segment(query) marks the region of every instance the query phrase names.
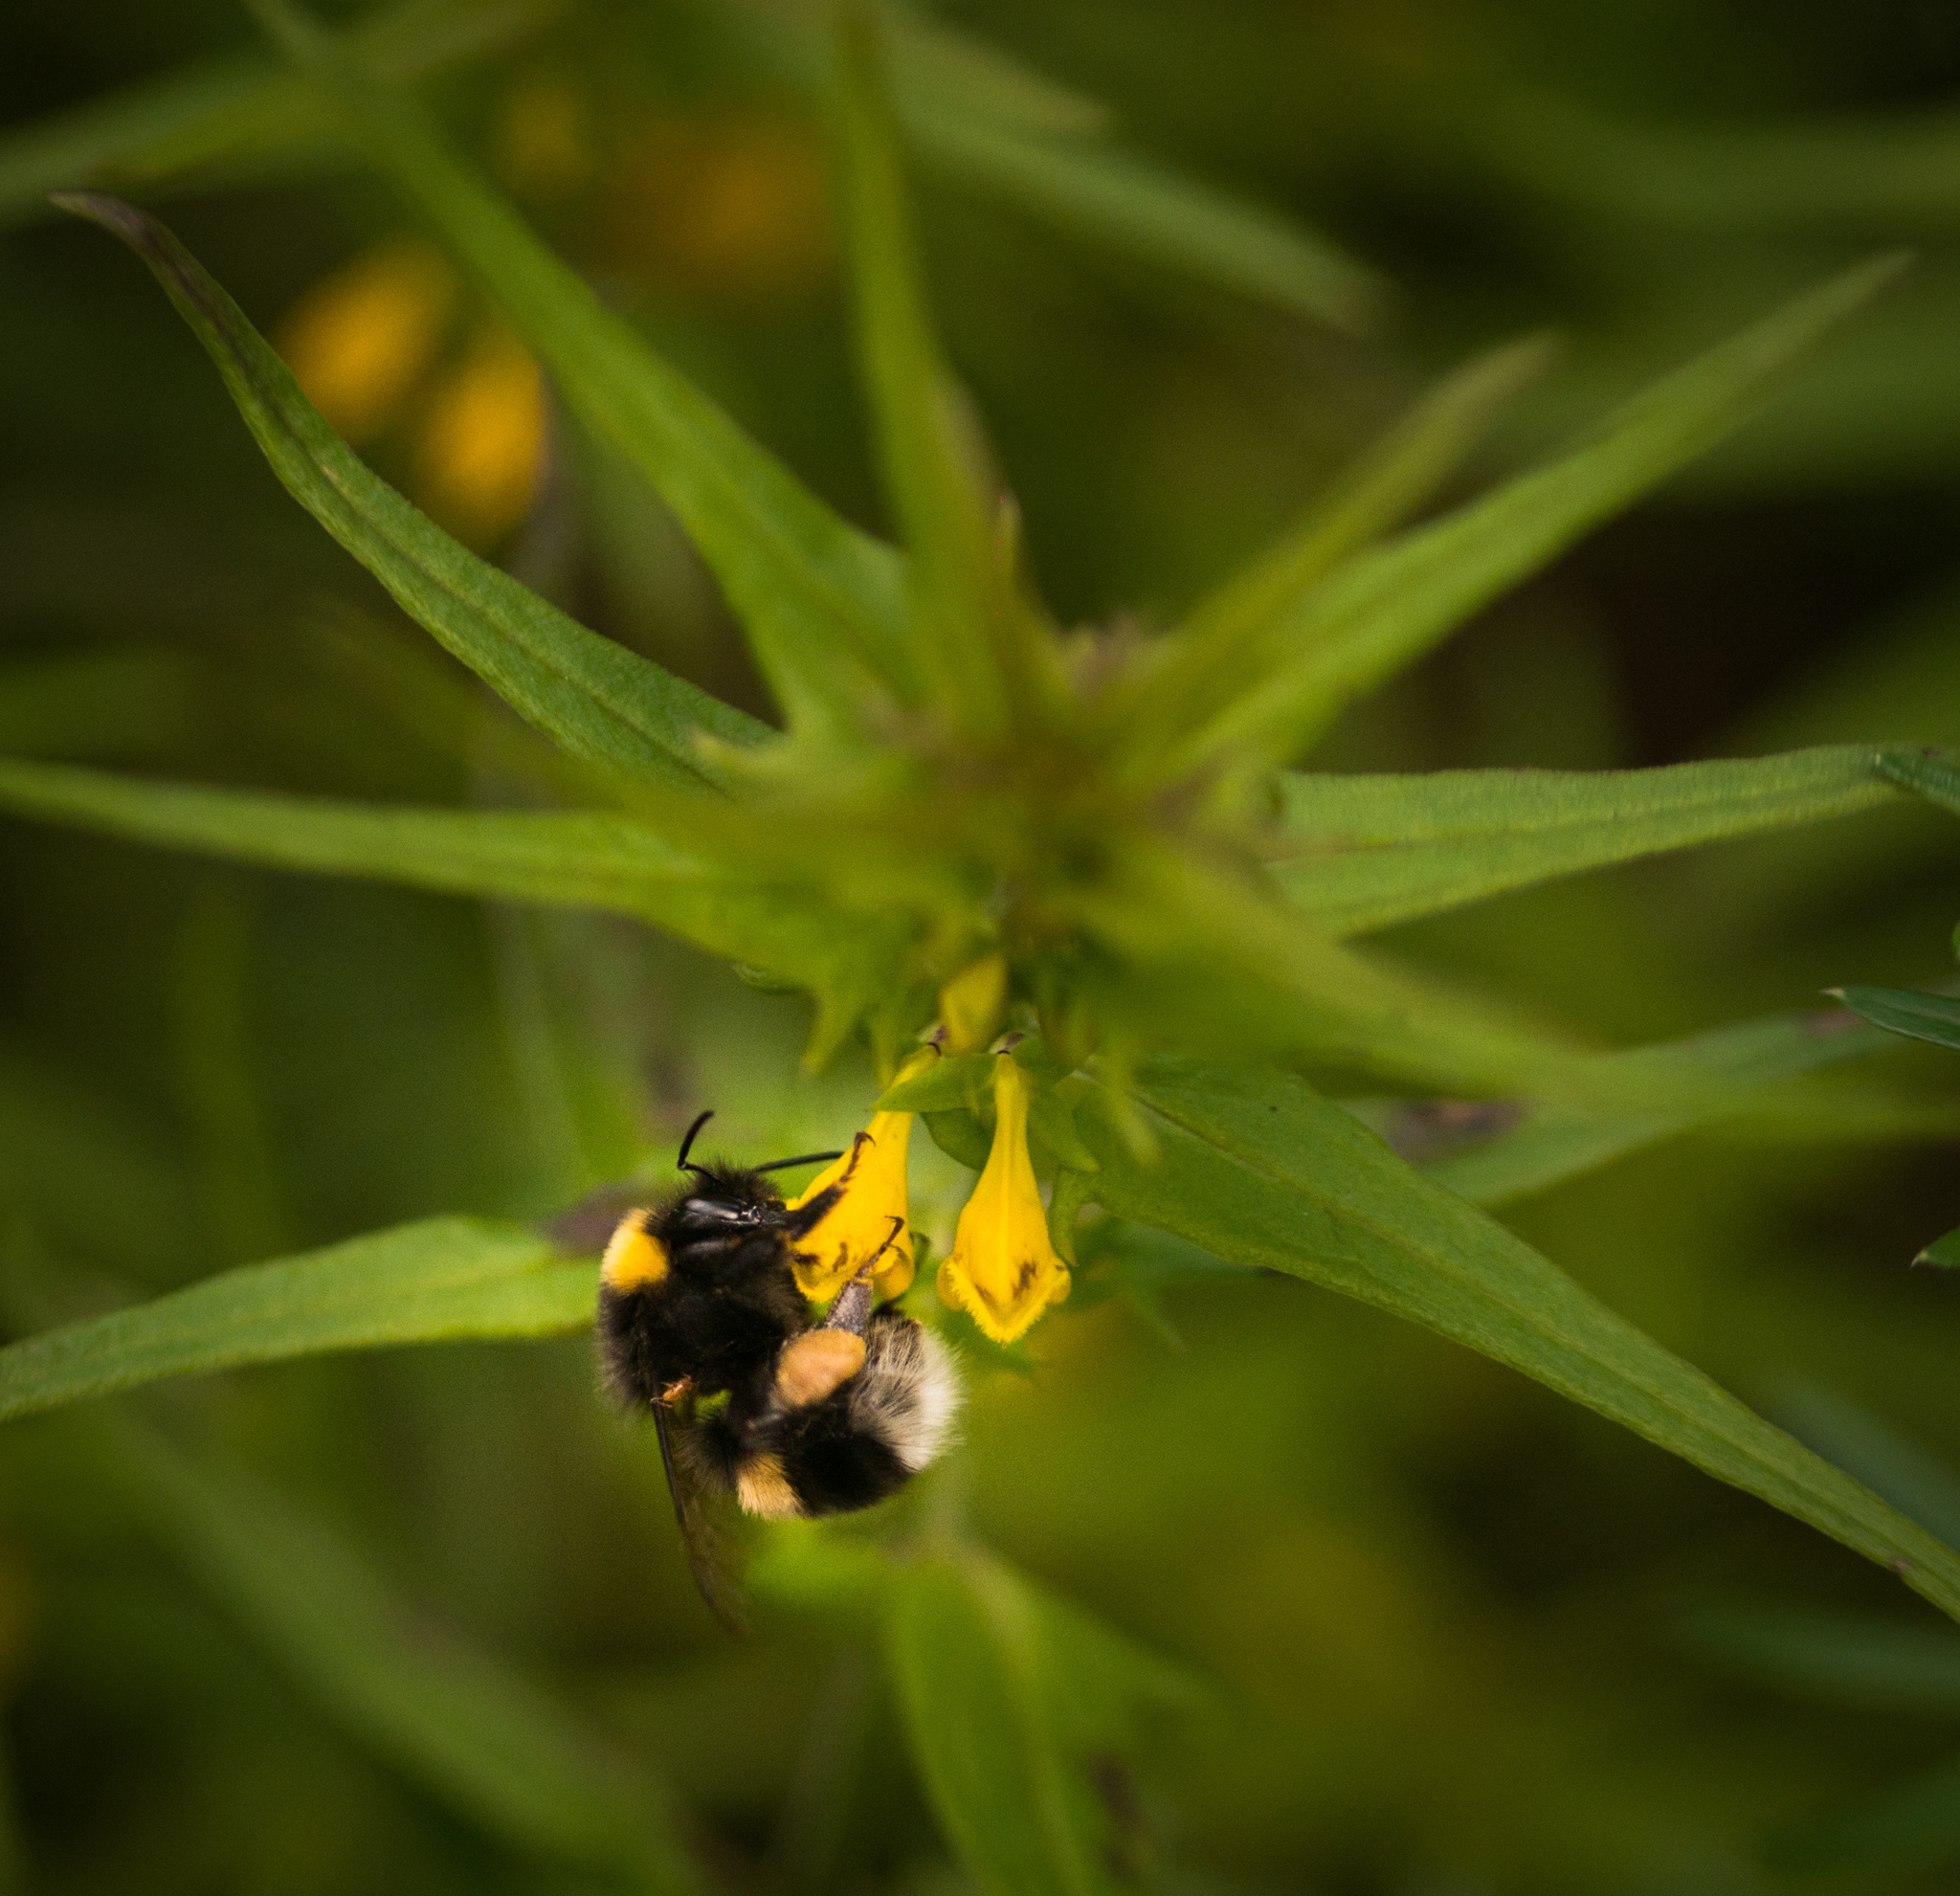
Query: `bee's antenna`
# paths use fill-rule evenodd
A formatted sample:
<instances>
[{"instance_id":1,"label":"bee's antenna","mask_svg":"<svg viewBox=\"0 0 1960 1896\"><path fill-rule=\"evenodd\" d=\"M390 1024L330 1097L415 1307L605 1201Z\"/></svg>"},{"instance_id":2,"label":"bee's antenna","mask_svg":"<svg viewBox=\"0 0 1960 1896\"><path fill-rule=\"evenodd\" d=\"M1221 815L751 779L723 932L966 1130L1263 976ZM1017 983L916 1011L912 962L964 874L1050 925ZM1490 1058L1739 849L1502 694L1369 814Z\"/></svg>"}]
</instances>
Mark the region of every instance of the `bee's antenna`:
<instances>
[{"instance_id":1,"label":"bee's antenna","mask_svg":"<svg viewBox=\"0 0 1960 1896\"><path fill-rule=\"evenodd\" d=\"M841 1149L802 1155L771 1162L751 1169L760 1172L766 1172L817 1163L829 1163L844 1156Z\"/></svg>"},{"instance_id":2,"label":"bee's antenna","mask_svg":"<svg viewBox=\"0 0 1960 1896\"><path fill-rule=\"evenodd\" d=\"M688 1156L697 1136L706 1122L714 1116L714 1109L710 1108L700 1114L689 1126L681 1143L676 1163L677 1170L685 1170L699 1174L704 1168L689 1165Z\"/></svg>"}]
</instances>

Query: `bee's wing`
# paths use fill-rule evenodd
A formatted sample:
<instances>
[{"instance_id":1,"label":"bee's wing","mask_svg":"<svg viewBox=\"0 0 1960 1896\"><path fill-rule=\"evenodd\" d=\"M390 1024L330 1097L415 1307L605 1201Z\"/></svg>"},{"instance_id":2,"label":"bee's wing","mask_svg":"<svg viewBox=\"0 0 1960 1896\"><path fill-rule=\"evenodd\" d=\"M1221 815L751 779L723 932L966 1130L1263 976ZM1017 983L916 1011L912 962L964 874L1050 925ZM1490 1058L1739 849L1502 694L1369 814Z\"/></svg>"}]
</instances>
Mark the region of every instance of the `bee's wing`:
<instances>
[{"instance_id":1,"label":"bee's wing","mask_svg":"<svg viewBox=\"0 0 1960 1896\"><path fill-rule=\"evenodd\" d=\"M744 1597L738 1581L735 1550L718 1514L714 1496L701 1484L691 1459L679 1439L692 1425L692 1403L684 1397L685 1407L659 1401L652 1405L665 1471L690 1569L703 1601L724 1628L737 1637L746 1637L748 1630Z\"/></svg>"}]
</instances>

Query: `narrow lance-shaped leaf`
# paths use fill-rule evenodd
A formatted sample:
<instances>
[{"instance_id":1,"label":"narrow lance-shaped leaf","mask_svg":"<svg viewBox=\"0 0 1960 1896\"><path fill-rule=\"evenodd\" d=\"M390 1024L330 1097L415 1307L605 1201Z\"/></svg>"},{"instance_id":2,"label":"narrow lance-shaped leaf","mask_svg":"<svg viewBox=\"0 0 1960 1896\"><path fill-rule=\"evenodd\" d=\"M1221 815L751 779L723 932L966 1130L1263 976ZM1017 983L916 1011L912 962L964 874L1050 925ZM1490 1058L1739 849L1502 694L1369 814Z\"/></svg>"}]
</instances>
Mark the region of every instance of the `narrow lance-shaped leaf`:
<instances>
[{"instance_id":1,"label":"narrow lance-shaped leaf","mask_svg":"<svg viewBox=\"0 0 1960 1896\"><path fill-rule=\"evenodd\" d=\"M1178 759L1187 768L1249 749L1282 764L1318 735L1349 700L1407 665L1483 606L1706 450L1757 408L1778 378L1901 274L1903 259L1883 257L1815 288L1650 388L1609 418L1594 440L1439 520L1355 558L1275 616L1263 639L1270 669L1263 681L1191 735Z\"/></svg>"},{"instance_id":2,"label":"narrow lance-shaped leaf","mask_svg":"<svg viewBox=\"0 0 1960 1896\"><path fill-rule=\"evenodd\" d=\"M1250 671L1275 620L1287 613L1343 559L1397 525L1429 499L1476 446L1496 412L1545 367L1549 351L1544 341L1530 340L1499 348L1465 365L1431 390L1311 508L1295 529L1215 589L1156 650L1148 676L1125 708L1142 765L1162 767L1152 754L1203 718L1221 709L1258 674Z\"/></svg>"},{"instance_id":3,"label":"narrow lance-shaped leaf","mask_svg":"<svg viewBox=\"0 0 1960 1896\"><path fill-rule=\"evenodd\" d=\"M1093 1093L1076 1107L1077 1126L1101 1161L1096 1196L1111 1212L1180 1236L1221 1258L1296 1275L1421 1324L1512 1367L1893 1570L1950 1617L1960 1617L1960 1555L1612 1312L1503 1227L1402 1163L1375 1136L1292 1076L1157 1060L1138 1073L1134 1092L1160 1147L1155 1166L1137 1162L1104 1094Z\"/></svg>"},{"instance_id":4,"label":"narrow lance-shaped leaf","mask_svg":"<svg viewBox=\"0 0 1960 1896\"><path fill-rule=\"evenodd\" d=\"M1747 1128L1754 1136L1948 1140L1960 1136L1960 1105L1921 1102L1870 1088L1819 1094L1775 1082L1883 1052L1892 1042L1841 1009L1769 1016L1652 1046L1632 1048L1598 1057L1600 1065L1654 1081L1672 1074L1683 1100L1676 1109L1616 1114L1535 1103L1512 1125L1472 1147L1424 1160L1423 1151L1452 1144L1452 1123L1474 1122L1482 1109L1438 1114L1432 1106L1397 1104L1366 1119L1394 1147L1455 1193L1485 1207L1503 1204L1579 1176L1682 1132L1736 1121L1736 1087L1752 1095Z\"/></svg>"},{"instance_id":5,"label":"narrow lance-shaped leaf","mask_svg":"<svg viewBox=\"0 0 1960 1896\"><path fill-rule=\"evenodd\" d=\"M1798 119L1783 123L1656 124L1614 118L1543 90L1517 88L1494 101L1483 127L1485 148L1500 166L1533 188L1621 213L1708 229L1766 232L1815 225L1863 232L1906 223L1944 230L1960 217L1960 131L1948 108Z\"/></svg>"},{"instance_id":6,"label":"narrow lance-shaped leaf","mask_svg":"<svg viewBox=\"0 0 1960 1896\"><path fill-rule=\"evenodd\" d=\"M390 591L404 610L521 712L576 756L612 772L696 791L724 779L695 744L702 732L730 743L751 743L768 733L751 719L577 623L453 540L366 467L307 401L294 377L228 296L165 227L116 199L78 193L59 202L121 237L147 263L215 362L248 426L289 492Z\"/></svg>"},{"instance_id":7,"label":"narrow lance-shaped leaf","mask_svg":"<svg viewBox=\"0 0 1960 1896\"><path fill-rule=\"evenodd\" d=\"M1703 1608L1690 1614L1684 1630L1690 1646L1761 1681L1822 1701L1875 1709L1960 1716L1960 1639L1950 1628L1925 1627L1875 1617L1756 1608Z\"/></svg>"},{"instance_id":8,"label":"narrow lance-shaped leaf","mask_svg":"<svg viewBox=\"0 0 1960 1896\"><path fill-rule=\"evenodd\" d=\"M310 88L265 57L244 56L192 65L14 128L0 141L0 225L46 213L50 193L85 185L167 187L211 177L229 167L279 161L322 144L332 122ZM539 0L410 0L359 26L355 36L365 55L390 82L405 82L494 50L536 27L550 10Z\"/></svg>"},{"instance_id":9,"label":"narrow lance-shaped leaf","mask_svg":"<svg viewBox=\"0 0 1960 1896\"><path fill-rule=\"evenodd\" d=\"M1356 334L1370 330L1390 301L1390 287L1378 273L1333 241L1291 219L1234 197L1106 140L1061 135L955 108L906 110L905 128L922 154L938 168L1064 231L1131 253L1143 259Z\"/></svg>"},{"instance_id":10,"label":"narrow lance-shaped leaf","mask_svg":"<svg viewBox=\"0 0 1960 1896\"><path fill-rule=\"evenodd\" d=\"M775 888L674 845L648 824L625 815L595 812L467 812L397 807L160 783L72 767L0 758L0 806L40 818L76 823L126 837L293 870L376 878L441 891L628 913L704 949L812 991L818 1003L818 1024L808 1058L816 1064L835 1050L865 1012L895 985L894 961L905 951L906 928L887 916L840 917L794 887Z\"/></svg>"},{"instance_id":11,"label":"narrow lance-shaped leaf","mask_svg":"<svg viewBox=\"0 0 1960 1896\"><path fill-rule=\"evenodd\" d=\"M1853 985L1834 991L1852 1012L1884 1032L1960 1052L1960 1000L1930 993Z\"/></svg>"},{"instance_id":12,"label":"narrow lance-shaped leaf","mask_svg":"<svg viewBox=\"0 0 1960 1896\"><path fill-rule=\"evenodd\" d=\"M1480 770L1408 776L1283 774L1281 825L1299 852L1276 857L1270 873L1288 896L1336 935L1383 927L1569 874L1699 844L1848 814L1894 800L1880 750L1848 745L1760 759L1698 763L1630 771Z\"/></svg>"},{"instance_id":13,"label":"narrow lance-shaped leaf","mask_svg":"<svg viewBox=\"0 0 1960 1896\"><path fill-rule=\"evenodd\" d=\"M1930 1242L1916 1257L1914 1262L1933 1265L1948 1269L1960 1268L1960 1228L1955 1228Z\"/></svg>"},{"instance_id":14,"label":"narrow lance-shaped leaf","mask_svg":"<svg viewBox=\"0 0 1960 1896\"><path fill-rule=\"evenodd\" d=\"M0 804L26 815L80 823L127 837L301 871L367 876L451 892L620 911L653 918L661 912L660 888L701 877L702 864L667 844L657 832L628 817L593 812L482 812L367 804L275 792L224 790L162 782L70 766L0 758Z\"/></svg>"},{"instance_id":15,"label":"narrow lance-shaped leaf","mask_svg":"<svg viewBox=\"0 0 1960 1896\"><path fill-rule=\"evenodd\" d=\"M1037 1621L1033 1601L1010 1575L977 1554L923 1560L897 1573L889 1589L885 1632L887 1661L922 1780L947 1840L988 1896L1091 1896L1108 1886L1095 1861L1081 1787L1072 1782L1044 1697Z\"/></svg>"},{"instance_id":16,"label":"narrow lance-shaped leaf","mask_svg":"<svg viewBox=\"0 0 1960 1896\"><path fill-rule=\"evenodd\" d=\"M933 168L1074 236L1080 236L1151 263L1353 333L1365 330L1382 312L1392 294L1382 276L1325 235L1126 148L1108 136L1114 115L1099 101L1021 63L998 46L918 9L882 8L897 116L911 146ZM824 32L827 0L794 0L768 9L768 31L747 41L747 49L770 74L816 90L827 77Z\"/></svg>"},{"instance_id":17,"label":"narrow lance-shaped leaf","mask_svg":"<svg viewBox=\"0 0 1960 1896\"><path fill-rule=\"evenodd\" d=\"M706 1885L675 1836L676 1818L664 1792L577 1723L551 1696L409 1609L335 1536L261 1483L238 1472L195 1461L125 1422L104 1433L114 1466L156 1536L321 1707L373 1752L483 1834L512 1849L653 1896L681 1896Z\"/></svg>"},{"instance_id":18,"label":"narrow lance-shaped leaf","mask_svg":"<svg viewBox=\"0 0 1960 1896\"><path fill-rule=\"evenodd\" d=\"M722 586L792 727L850 728L858 718L862 670L902 693L909 669L904 625L902 563L891 548L849 525L701 391L664 362L462 162L445 148L417 104L380 88L347 45L327 40L278 0L263 0L257 11L339 105L345 130L487 290L546 366L579 422L638 467L671 507Z\"/></svg>"},{"instance_id":19,"label":"narrow lance-shaped leaf","mask_svg":"<svg viewBox=\"0 0 1960 1896\"><path fill-rule=\"evenodd\" d=\"M424 1220L291 1258L224 1272L144 1304L35 1335L0 1349L0 1419L29 1415L167 1377L205 1373L332 1351L457 1340L553 1335L590 1327L597 1277L591 1264L568 1261L538 1233L524 1227L451 1217Z\"/></svg>"},{"instance_id":20,"label":"narrow lance-shaped leaf","mask_svg":"<svg viewBox=\"0 0 1960 1896\"><path fill-rule=\"evenodd\" d=\"M1247 1058L1286 1054L1433 1090L1469 1096L1526 1094L1604 1114L1758 1110L1764 1103L1755 1088L1679 1067L1611 1064L1586 1046L1392 962L1342 944L1215 862L1150 847L1110 852L1102 883L1055 899L1054 907L1107 953L1083 969L1107 1017L1147 1022L1161 1043Z\"/></svg>"},{"instance_id":21,"label":"narrow lance-shaped leaf","mask_svg":"<svg viewBox=\"0 0 1960 1896\"><path fill-rule=\"evenodd\" d=\"M961 108L980 114L992 123L1027 129L1080 135L1106 133L1114 118L1109 107L1082 91L1026 65L998 45L933 14L905 8L886 8L880 22L888 43L896 102L902 114L926 116ZM818 29L808 33L808 64L821 68L820 31L826 10L820 1L804 9Z\"/></svg>"},{"instance_id":22,"label":"narrow lance-shaped leaf","mask_svg":"<svg viewBox=\"0 0 1960 1896\"><path fill-rule=\"evenodd\" d=\"M1949 1463L1886 1419L1829 1389L1808 1382L1795 1382L1777 1391L1773 1413L1789 1431L1953 1549L1960 1549L1960 1476Z\"/></svg>"},{"instance_id":23,"label":"narrow lance-shaped leaf","mask_svg":"<svg viewBox=\"0 0 1960 1896\"><path fill-rule=\"evenodd\" d=\"M880 51L868 11L851 4L837 10L837 182L848 235L861 375L872 402L883 484L907 547L918 663L932 697L957 727L996 737L1006 728L1007 708L989 623L990 564L989 530L961 435L958 398L932 332L919 274L908 204L880 70Z\"/></svg>"}]
</instances>

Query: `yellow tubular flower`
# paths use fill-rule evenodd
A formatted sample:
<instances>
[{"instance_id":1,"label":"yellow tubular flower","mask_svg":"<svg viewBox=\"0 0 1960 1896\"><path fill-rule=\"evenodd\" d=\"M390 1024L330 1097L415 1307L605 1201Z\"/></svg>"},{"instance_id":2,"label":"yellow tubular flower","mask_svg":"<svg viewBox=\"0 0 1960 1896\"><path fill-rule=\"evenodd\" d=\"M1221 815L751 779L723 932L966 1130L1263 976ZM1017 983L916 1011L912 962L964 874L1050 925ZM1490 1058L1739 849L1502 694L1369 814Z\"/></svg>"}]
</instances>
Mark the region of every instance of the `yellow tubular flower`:
<instances>
[{"instance_id":1,"label":"yellow tubular flower","mask_svg":"<svg viewBox=\"0 0 1960 1896\"><path fill-rule=\"evenodd\" d=\"M877 1294L885 1300L902 1294L911 1283L915 1269L912 1236L908 1219L907 1167L912 1113L887 1111L875 1114L852 1149L819 1174L789 1207L796 1210L832 1185L849 1177L842 1197L804 1239L792 1257L792 1266L801 1291L814 1302L831 1299L886 1243L872 1281ZM925 1071L938 1057L935 1049L926 1046L902 1064L896 1081L909 1080Z\"/></svg>"},{"instance_id":2,"label":"yellow tubular flower","mask_svg":"<svg viewBox=\"0 0 1960 1896\"><path fill-rule=\"evenodd\" d=\"M1053 1246L1027 1143L1028 1083L1011 1055L997 1056L994 1070L996 1126L988 1162L959 1220L952 1251L938 1269L937 1287L943 1303L967 1311L986 1335L1004 1345L1021 1337L1044 1310L1067 1298L1071 1285L1069 1270Z\"/></svg>"}]
</instances>

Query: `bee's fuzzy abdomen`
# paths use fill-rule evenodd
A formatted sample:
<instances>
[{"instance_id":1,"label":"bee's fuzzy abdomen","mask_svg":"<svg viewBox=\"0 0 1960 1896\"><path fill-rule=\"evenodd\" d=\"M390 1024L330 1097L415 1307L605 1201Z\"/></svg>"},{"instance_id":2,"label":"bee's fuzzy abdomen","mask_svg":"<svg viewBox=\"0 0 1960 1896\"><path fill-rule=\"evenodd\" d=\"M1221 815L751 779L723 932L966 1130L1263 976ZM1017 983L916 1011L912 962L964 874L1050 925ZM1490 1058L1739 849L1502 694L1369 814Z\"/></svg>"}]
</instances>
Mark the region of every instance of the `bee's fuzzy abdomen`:
<instances>
[{"instance_id":1,"label":"bee's fuzzy abdomen","mask_svg":"<svg viewBox=\"0 0 1960 1896\"><path fill-rule=\"evenodd\" d=\"M768 1492L774 1497L786 1483L798 1513L812 1516L862 1509L893 1494L947 1446L963 1396L950 1355L936 1336L895 1309L880 1310L867 1327L864 1366L820 1401L788 1408L762 1398L759 1415L744 1416L735 1405L718 1421L716 1456L719 1481L745 1496L760 1483L743 1478L760 1467L769 1470Z\"/></svg>"}]
</instances>

